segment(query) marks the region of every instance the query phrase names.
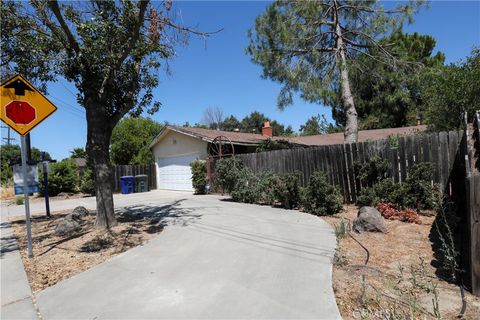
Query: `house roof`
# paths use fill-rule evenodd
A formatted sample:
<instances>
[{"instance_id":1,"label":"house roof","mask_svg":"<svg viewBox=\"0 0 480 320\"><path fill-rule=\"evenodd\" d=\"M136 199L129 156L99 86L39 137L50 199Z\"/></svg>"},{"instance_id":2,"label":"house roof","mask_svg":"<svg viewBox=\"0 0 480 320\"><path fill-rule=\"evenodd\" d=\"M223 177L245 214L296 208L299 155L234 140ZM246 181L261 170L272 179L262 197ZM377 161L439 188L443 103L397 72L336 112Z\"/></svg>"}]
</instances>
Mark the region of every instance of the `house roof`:
<instances>
[{"instance_id":1,"label":"house roof","mask_svg":"<svg viewBox=\"0 0 480 320\"><path fill-rule=\"evenodd\" d=\"M151 148L163 139L164 136L170 131L181 133L204 141L210 142L219 136L224 136L231 140L233 144L242 145L256 145L269 138L260 134L225 131L198 128L171 126L170 125L165 127L154 139L150 145ZM305 146L312 146L342 144L344 141L344 133L333 133L320 135L291 137L277 136L272 137L275 140L285 140L293 144ZM390 136L396 136L407 135L426 130L427 126L420 126L369 130L363 130L359 131L358 141L363 142L369 140L375 140L388 138Z\"/></svg>"},{"instance_id":2,"label":"house roof","mask_svg":"<svg viewBox=\"0 0 480 320\"><path fill-rule=\"evenodd\" d=\"M428 127L425 125L416 126L395 128L378 129L370 130L360 130L358 133L358 142L364 142L368 140L376 140L385 139L391 136L401 136L410 135L419 132L425 131ZM336 133L319 135L305 136L301 136L287 139L291 142L295 141L298 143L310 146L312 146L342 144L344 143L344 133L342 132L340 133Z\"/></svg>"}]
</instances>

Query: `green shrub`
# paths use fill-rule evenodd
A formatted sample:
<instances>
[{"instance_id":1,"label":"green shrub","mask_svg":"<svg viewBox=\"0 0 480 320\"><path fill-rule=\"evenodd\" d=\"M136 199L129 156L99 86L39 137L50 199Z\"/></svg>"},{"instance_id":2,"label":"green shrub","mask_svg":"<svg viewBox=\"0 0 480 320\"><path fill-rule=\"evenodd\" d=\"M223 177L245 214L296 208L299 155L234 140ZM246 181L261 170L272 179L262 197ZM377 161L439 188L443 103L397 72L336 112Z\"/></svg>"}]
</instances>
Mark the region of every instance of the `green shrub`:
<instances>
[{"instance_id":1,"label":"green shrub","mask_svg":"<svg viewBox=\"0 0 480 320\"><path fill-rule=\"evenodd\" d=\"M437 186L432 186L432 183L434 168L431 163L418 163L409 168L406 181L401 186L402 201L401 206L409 208L414 208L419 210L428 209L432 209L436 207L439 192Z\"/></svg>"},{"instance_id":2,"label":"green shrub","mask_svg":"<svg viewBox=\"0 0 480 320\"><path fill-rule=\"evenodd\" d=\"M16 196L15 199L15 204L18 205L23 205L24 203L24 196Z\"/></svg>"},{"instance_id":3,"label":"green shrub","mask_svg":"<svg viewBox=\"0 0 480 320\"><path fill-rule=\"evenodd\" d=\"M262 204L267 204L271 205L275 204L276 200L275 195L275 189L279 178L278 175L271 172L263 172L258 176L258 180L256 188L259 194L258 197L258 202Z\"/></svg>"},{"instance_id":4,"label":"green shrub","mask_svg":"<svg viewBox=\"0 0 480 320\"><path fill-rule=\"evenodd\" d=\"M259 178L250 170L247 168L242 169L242 174L238 178L233 188L230 193L231 196L234 201L248 203L258 203L261 197L259 190L260 186L259 182Z\"/></svg>"},{"instance_id":5,"label":"green shrub","mask_svg":"<svg viewBox=\"0 0 480 320\"><path fill-rule=\"evenodd\" d=\"M96 193L96 187L92 170L88 169L87 169L80 180L80 184L79 188L81 192L86 194L93 195Z\"/></svg>"},{"instance_id":6,"label":"green shrub","mask_svg":"<svg viewBox=\"0 0 480 320\"><path fill-rule=\"evenodd\" d=\"M0 164L0 183L2 186L6 186L13 185L13 171L12 167L7 163L5 162Z\"/></svg>"},{"instance_id":7,"label":"green shrub","mask_svg":"<svg viewBox=\"0 0 480 320\"><path fill-rule=\"evenodd\" d=\"M205 194L206 190L207 178L207 172L206 161L202 160L196 160L191 163L192 179L193 188L195 189L195 194Z\"/></svg>"},{"instance_id":8,"label":"green shrub","mask_svg":"<svg viewBox=\"0 0 480 320\"><path fill-rule=\"evenodd\" d=\"M66 159L59 162L51 164L51 170L48 176L48 183L49 195L54 196L62 192L75 192L78 180L77 173L77 168L74 162L70 159ZM43 184L40 184L40 195L44 195L44 189Z\"/></svg>"},{"instance_id":9,"label":"green shrub","mask_svg":"<svg viewBox=\"0 0 480 320\"><path fill-rule=\"evenodd\" d=\"M269 151L287 149L291 149L293 148L293 144L286 140L281 139L279 140L274 140L269 138L264 140L259 143L256 149L256 153L261 152Z\"/></svg>"},{"instance_id":10,"label":"green shrub","mask_svg":"<svg viewBox=\"0 0 480 320\"><path fill-rule=\"evenodd\" d=\"M389 178L381 180L370 187L365 188L361 190L357 199L357 204L362 205L375 206L379 203L383 202L395 204L401 208L411 208L420 210L427 209L434 209L439 195L436 186L432 186L431 181L433 177L433 167L431 163L418 163L409 168L406 181L403 184L395 183Z\"/></svg>"},{"instance_id":11,"label":"green shrub","mask_svg":"<svg viewBox=\"0 0 480 320\"><path fill-rule=\"evenodd\" d=\"M366 162L360 162L356 161L354 164L354 169L358 178L363 186L372 186L376 183L388 177L389 176L390 164L387 160L382 160L379 156L375 155Z\"/></svg>"},{"instance_id":12,"label":"green shrub","mask_svg":"<svg viewBox=\"0 0 480 320\"><path fill-rule=\"evenodd\" d=\"M243 163L239 159L232 157L233 158L222 159L217 162L215 168L215 186L221 188L224 192L231 193L234 189L235 185L242 176L244 172L244 167Z\"/></svg>"},{"instance_id":13,"label":"green shrub","mask_svg":"<svg viewBox=\"0 0 480 320\"><path fill-rule=\"evenodd\" d=\"M342 198L341 194L337 188L329 184L326 176L323 172L317 171L312 174L308 185L305 189L302 201L305 211L317 215L328 215L337 213L342 210Z\"/></svg>"},{"instance_id":14,"label":"green shrub","mask_svg":"<svg viewBox=\"0 0 480 320\"><path fill-rule=\"evenodd\" d=\"M400 185L393 182L392 179L388 178L380 181L370 187L363 188L360 192L357 198L357 204L364 206L376 206L379 202L394 203L398 203L401 199L401 194Z\"/></svg>"},{"instance_id":15,"label":"green shrub","mask_svg":"<svg viewBox=\"0 0 480 320\"><path fill-rule=\"evenodd\" d=\"M300 187L299 183L300 175L299 173L289 173L282 175L278 176L272 188L275 200L280 201L281 206L288 209L292 209L299 206L301 198L300 195Z\"/></svg>"}]
</instances>

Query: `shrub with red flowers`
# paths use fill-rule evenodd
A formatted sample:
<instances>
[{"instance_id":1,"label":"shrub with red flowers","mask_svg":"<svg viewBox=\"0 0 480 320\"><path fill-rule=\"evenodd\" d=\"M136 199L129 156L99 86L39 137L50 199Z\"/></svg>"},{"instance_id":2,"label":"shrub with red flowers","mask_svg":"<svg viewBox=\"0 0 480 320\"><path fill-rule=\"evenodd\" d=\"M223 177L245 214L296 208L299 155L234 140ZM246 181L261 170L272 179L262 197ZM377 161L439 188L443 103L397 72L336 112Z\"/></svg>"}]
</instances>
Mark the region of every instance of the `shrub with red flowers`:
<instances>
[{"instance_id":1,"label":"shrub with red flowers","mask_svg":"<svg viewBox=\"0 0 480 320\"><path fill-rule=\"evenodd\" d=\"M401 210L399 210L397 205L390 203L378 203L376 207L385 219L394 220L399 220L404 222L421 224L418 213L414 210L409 208Z\"/></svg>"}]
</instances>

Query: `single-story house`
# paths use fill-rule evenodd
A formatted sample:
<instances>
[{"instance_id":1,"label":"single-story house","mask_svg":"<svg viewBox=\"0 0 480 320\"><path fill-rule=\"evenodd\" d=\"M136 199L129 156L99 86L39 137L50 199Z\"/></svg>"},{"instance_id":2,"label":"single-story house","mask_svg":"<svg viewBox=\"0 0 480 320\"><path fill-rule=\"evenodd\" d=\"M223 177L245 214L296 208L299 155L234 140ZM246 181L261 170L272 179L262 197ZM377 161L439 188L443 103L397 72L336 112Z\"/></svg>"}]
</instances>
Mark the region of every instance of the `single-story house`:
<instances>
[{"instance_id":1,"label":"single-story house","mask_svg":"<svg viewBox=\"0 0 480 320\"><path fill-rule=\"evenodd\" d=\"M236 131L222 131L197 128L174 126L168 125L156 136L150 145L155 160L157 176L157 188L162 189L192 191L190 163L195 160L207 160L209 146L215 138L222 136L227 137L235 147L235 154L254 152L259 143L267 139L285 140L295 145L306 147L311 146L342 144L344 137L343 133L339 133L309 136L289 137L273 137L271 125L266 121L261 134L249 133L244 133ZM384 139L393 136L406 135L425 130L426 126L420 126L359 131L358 142L370 140Z\"/></svg>"}]
</instances>

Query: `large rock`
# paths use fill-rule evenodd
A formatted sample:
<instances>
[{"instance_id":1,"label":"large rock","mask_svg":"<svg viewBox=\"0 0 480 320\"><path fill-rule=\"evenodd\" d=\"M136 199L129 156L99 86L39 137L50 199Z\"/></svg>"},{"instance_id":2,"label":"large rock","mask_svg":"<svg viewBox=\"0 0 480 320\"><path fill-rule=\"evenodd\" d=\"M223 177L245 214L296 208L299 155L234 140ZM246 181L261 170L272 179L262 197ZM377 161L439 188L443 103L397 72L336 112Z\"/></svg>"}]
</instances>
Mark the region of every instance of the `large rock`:
<instances>
[{"instance_id":1,"label":"large rock","mask_svg":"<svg viewBox=\"0 0 480 320\"><path fill-rule=\"evenodd\" d=\"M60 220L55 229L54 234L54 235L59 236L70 236L77 232L81 228L79 223L70 217L68 215L67 217L60 219Z\"/></svg>"},{"instance_id":2,"label":"large rock","mask_svg":"<svg viewBox=\"0 0 480 320\"><path fill-rule=\"evenodd\" d=\"M82 206L78 206L67 216L71 216L74 220L81 220L88 215L89 215L89 211L84 207Z\"/></svg>"},{"instance_id":3,"label":"large rock","mask_svg":"<svg viewBox=\"0 0 480 320\"><path fill-rule=\"evenodd\" d=\"M353 222L353 228L355 231L360 233L365 231L372 232L386 232L385 221L381 214L376 208L372 207L360 207L357 217Z\"/></svg>"}]
</instances>

